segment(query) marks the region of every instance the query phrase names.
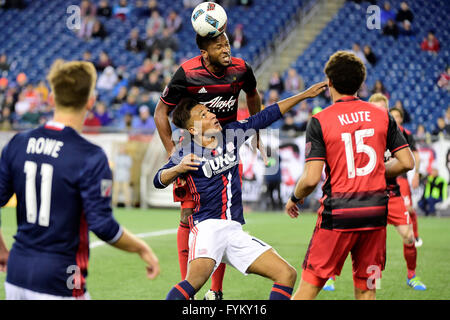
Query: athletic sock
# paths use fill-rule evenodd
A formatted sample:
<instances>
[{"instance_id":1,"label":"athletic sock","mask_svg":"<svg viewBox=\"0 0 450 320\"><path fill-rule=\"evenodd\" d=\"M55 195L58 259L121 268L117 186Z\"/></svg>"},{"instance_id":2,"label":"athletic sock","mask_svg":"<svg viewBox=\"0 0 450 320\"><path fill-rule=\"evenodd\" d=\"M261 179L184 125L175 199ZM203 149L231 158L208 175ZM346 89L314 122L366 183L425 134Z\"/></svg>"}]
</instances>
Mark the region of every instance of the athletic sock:
<instances>
[{"instance_id":1,"label":"athletic sock","mask_svg":"<svg viewBox=\"0 0 450 320\"><path fill-rule=\"evenodd\" d=\"M189 236L190 230L189 225L183 223L181 221L177 231L177 244L179 264L181 277L182 280L186 279L188 261L189 249Z\"/></svg>"},{"instance_id":2,"label":"athletic sock","mask_svg":"<svg viewBox=\"0 0 450 320\"><path fill-rule=\"evenodd\" d=\"M211 290L214 291L219 292L217 291L222 291L223 282L226 264L225 266L225 263L221 263L217 269L215 271L211 277Z\"/></svg>"},{"instance_id":3,"label":"athletic sock","mask_svg":"<svg viewBox=\"0 0 450 320\"><path fill-rule=\"evenodd\" d=\"M404 244L403 248L404 254L404 259L405 257L408 273L408 278L411 279L415 274L416 265L417 257L417 250L414 243L410 245L408 245Z\"/></svg>"},{"instance_id":4,"label":"athletic sock","mask_svg":"<svg viewBox=\"0 0 450 320\"><path fill-rule=\"evenodd\" d=\"M269 299L272 300L290 300L294 288L285 286L275 283L274 284L271 291Z\"/></svg>"},{"instance_id":5,"label":"athletic sock","mask_svg":"<svg viewBox=\"0 0 450 320\"><path fill-rule=\"evenodd\" d=\"M417 214L415 210L412 210L412 212L410 212L410 216L413 227L414 235L415 239L419 238L418 227L417 218Z\"/></svg>"},{"instance_id":6,"label":"athletic sock","mask_svg":"<svg viewBox=\"0 0 450 320\"><path fill-rule=\"evenodd\" d=\"M187 280L184 280L175 285L169 292L166 297L166 300L188 300L195 295L195 290Z\"/></svg>"}]
</instances>

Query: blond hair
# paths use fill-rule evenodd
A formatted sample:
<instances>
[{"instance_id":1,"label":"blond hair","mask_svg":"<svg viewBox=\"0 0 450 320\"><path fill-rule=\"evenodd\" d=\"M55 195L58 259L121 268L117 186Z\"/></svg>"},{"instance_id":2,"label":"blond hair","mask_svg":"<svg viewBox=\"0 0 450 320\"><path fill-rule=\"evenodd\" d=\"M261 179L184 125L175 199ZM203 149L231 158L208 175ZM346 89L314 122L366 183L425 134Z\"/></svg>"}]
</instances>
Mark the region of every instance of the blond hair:
<instances>
[{"instance_id":1,"label":"blond hair","mask_svg":"<svg viewBox=\"0 0 450 320\"><path fill-rule=\"evenodd\" d=\"M92 63L83 61L71 61L67 62L58 58L53 64L47 77L54 96L55 102L57 108L72 108L78 110L83 108L87 103L90 97L92 96L97 78L97 74L94 66Z\"/></svg>"},{"instance_id":2,"label":"blond hair","mask_svg":"<svg viewBox=\"0 0 450 320\"><path fill-rule=\"evenodd\" d=\"M369 102L372 103L377 102L381 102L381 101L385 103L387 109L389 109L389 103L388 99L384 94L380 93L375 93L369 98Z\"/></svg>"}]
</instances>

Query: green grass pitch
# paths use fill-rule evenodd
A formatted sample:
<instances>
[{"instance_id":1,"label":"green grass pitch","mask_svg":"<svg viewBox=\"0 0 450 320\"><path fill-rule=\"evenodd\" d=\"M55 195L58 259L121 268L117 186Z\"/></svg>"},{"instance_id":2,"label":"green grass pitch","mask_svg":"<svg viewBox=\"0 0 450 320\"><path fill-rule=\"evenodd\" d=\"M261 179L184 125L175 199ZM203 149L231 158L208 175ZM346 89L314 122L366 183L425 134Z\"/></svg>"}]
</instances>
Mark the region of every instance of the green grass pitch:
<instances>
[{"instance_id":1,"label":"green grass pitch","mask_svg":"<svg viewBox=\"0 0 450 320\"><path fill-rule=\"evenodd\" d=\"M116 299L134 300L151 299L159 300L164 298L173 285L180 281L176 245L176 230L179 219L179 211L155 209L145 210L133 209L129 210L117 209L114 215L122 225L134 233L145 233L168 230L167 234L146 237L145 241L152 246L160 261L161 275L155 280L148 280L145 276L144 264L137 255L120 251L107 245L99 246L91 249L87 287L93 299L107 300ZM406 266L403 256L403 248L400 237L392 226L388 226L387 245L387 263L381 282L381 286L377 293L377 299L389 300L418 299L450 299L450 219L419 217L419 233L425 243L418 250L417 274L427 286L427 291L422 292L413 290L406 285ZM301 272L301 266L316 220L316 214L303 214L297 219L292 219L282 213L253 213L246 214L247 224L243 227L246 231L270 244L288 261L297 269L299 280ZM254 275L245 276L231 267L227 266L224 283L224 298L230 300L263 300L268 298L272 284L270 280ZM348 257L341 274L336 280L336 292L320 292L318 299L348 300L353 298L353 286L351 272L351 261ZM15 210L4 208L1 213L2 217L1 230L10 248L16 229ZM5 299L3 284L6 274L0 273L0 299ZM209 286L209 281L197 295L197 299L202 299ZM98 240L92 233L91 243Z\"/></svg>"}]
</instances>

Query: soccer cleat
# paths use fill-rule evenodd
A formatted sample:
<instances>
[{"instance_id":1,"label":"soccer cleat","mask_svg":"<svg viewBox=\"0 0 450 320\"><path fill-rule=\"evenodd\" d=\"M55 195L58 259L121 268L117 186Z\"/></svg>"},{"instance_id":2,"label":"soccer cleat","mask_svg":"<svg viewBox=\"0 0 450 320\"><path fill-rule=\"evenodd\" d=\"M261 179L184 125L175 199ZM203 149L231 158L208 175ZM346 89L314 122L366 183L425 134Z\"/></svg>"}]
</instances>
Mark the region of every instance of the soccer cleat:
<instances>
[{"instance_id":1,"label":"soccer cleat","mask_svg":"<svg viewBox=\"0 0 450 320\"><path fill-rule=\"evenodd\" d=\"M205 300L223 300L223 295L222 291L214 291L210 290L205 294L204 299Z\"/></svg>"},{"instance_id":2,"label":"soccer cleat","mask_svg":"<svg viewBox=\"0 0 450 320\"><path fill-rule=\"evenodd\" d=\"M334 280L331 278L329 278L322 289L326 291L335 291L335 285L334 287L335 280Z\"/></svg>"},{"instance_id":3,"label":"soccer cleat","mask_svg":"<svg viewBox=\"0 0 450 320\"><path fill-rule=\"evenodd\" d=\"M421 247L423 244L423 240L419 237L418 236L415 240L415 247Z\"/></svg>"},{"instance_id":4,"label":"soccer cleat","mask_svg":"<svg viewBox=\"0 0 450 320\"><path fill-rule=\"evenodd\" d=\"M415 276L410 279L407 278L407 285L411 287L415 290L422 291L426 290L426 287L420 280L417 276Z\"/></svg>"}]
</instances>

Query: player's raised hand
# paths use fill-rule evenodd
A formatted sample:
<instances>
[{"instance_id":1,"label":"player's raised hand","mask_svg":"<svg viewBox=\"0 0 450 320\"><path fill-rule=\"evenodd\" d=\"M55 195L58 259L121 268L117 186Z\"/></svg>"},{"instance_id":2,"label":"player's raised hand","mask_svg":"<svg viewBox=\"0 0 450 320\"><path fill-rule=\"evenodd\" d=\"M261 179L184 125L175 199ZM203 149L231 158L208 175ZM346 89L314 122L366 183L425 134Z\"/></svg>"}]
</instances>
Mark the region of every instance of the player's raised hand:
<instances>
[{"instance_id":1,"label":"player's raised hand","mask_svg":"<svg viewBox=\"0 0 450 320\"><path fill-rule=\"evenodd\" d=\"M294 202L290 199L289 199L286 205L285 210L288 215L292 218L297 218L299 215L299 208L297 207L297 203ZM302 199L298 202L301 204L303 203L303 199Z\"/></svg>"},{"instance_id":2,"label":"player's raised hand","mask_svg":"<svg viewBox=\"0 0 450 320\"><path fill-rule=\"evenodd\" d=\"M327 83L326 81L322 81L322 82L317 83L308 88L305 92L309 98L313 98L315 97L324 91L327 87Z\"/></svg>"},{"instance_id":3,"label":"player's raised hand","mask_svg":"<svg viewBox=\"0 0 450 320\"><path fill-rule=\"evenodd\" d=\"M201 163L201 158L200 158L194 154L187 154L177 166L177 172L181 174L192 170L193 171L197 171Z\"/></svg>"}]
</instances>

